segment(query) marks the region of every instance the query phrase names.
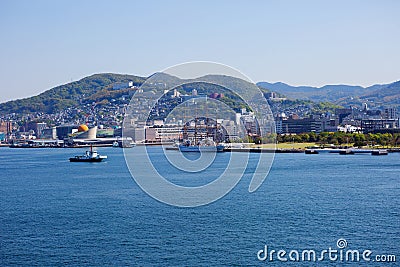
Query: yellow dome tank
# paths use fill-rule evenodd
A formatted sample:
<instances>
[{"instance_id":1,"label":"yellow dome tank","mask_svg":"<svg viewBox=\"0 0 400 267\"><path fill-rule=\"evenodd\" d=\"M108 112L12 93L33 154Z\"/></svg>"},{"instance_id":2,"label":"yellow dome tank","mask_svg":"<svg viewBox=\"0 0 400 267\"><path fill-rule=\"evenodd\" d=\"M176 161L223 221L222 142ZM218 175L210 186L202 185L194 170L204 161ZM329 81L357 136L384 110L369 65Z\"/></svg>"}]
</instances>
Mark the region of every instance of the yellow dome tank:
<instances>
[{"instance_id":1,"label":"yellow dome tank","mask_svg":"<svg viewBox=\"0 0 400 267\"><path fill-rule=\"evenodd\" d=\"M88 126L84 124L80 125L78 128L78 132L85 132L89 130Z\"/></svg>"}]
</instances>

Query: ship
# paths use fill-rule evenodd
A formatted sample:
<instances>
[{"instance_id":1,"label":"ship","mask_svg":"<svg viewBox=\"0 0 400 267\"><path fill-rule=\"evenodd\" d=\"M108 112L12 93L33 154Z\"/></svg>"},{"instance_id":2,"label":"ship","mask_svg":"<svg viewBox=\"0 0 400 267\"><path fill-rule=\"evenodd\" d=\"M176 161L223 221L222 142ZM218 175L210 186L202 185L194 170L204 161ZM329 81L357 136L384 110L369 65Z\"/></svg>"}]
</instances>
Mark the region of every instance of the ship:
<instances>
[{"instance_id":1,"label":"ship","mask_svg":"<svg viewBox=\"0 0 400 267\"><path fill-rule=\"evenodd\" d=\"M205 130L204 126L199 128L198 123L198 117L196 117L194 121L194 132L192 138L189 138L188 130L187 124L185 124L183 136L186 137L178 146L179 150L182 152L223 152L225 147L224 145L220 144L213 140L217 139L216 133L217 135L218 127L217 120L215 120L215 126L210 128L215 132L211 138L209 131L210 127L208 125L209 123L207 118L204 118L205 122Z\"/></svg>"},{"instance_id":2,"label":"ship","mask_svg":"<svg viewBox=\"0 0 400 267\"><path fill-rule=\"evenodd\" d=\"M93 149L91 145L90 150L86 151L84 155L81 155L69 158L70 162L100 162L105 159L107 159L107 156L102 155L98 154L98 152L94 150Z\"/></svg>"},{"instance_id":3,"label":"ship","mask_svg":"<svg viewBox=\"0 0 400 267\"><path fill-rule=\"evenodd\" d=\"M192 144L190 140L186 140L186 141L178 145L179 150L182 152L223 152L225 147L221 144L216 144L213 140L209 139L204 139L202 140L196 144Z\"/></svg>"}]
</instances>

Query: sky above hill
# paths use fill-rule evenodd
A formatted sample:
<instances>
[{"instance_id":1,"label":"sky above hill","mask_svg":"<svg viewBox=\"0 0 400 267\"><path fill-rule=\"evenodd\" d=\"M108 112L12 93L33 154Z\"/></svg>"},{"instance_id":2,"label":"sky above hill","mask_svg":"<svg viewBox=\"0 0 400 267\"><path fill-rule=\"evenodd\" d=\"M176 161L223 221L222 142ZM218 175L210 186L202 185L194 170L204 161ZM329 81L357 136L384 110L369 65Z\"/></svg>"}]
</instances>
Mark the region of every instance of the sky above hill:
<instances>
[{"instance_id":1,"label":"sky above hill","mask_svg":"<svg viewBox=\"0 0 400 267\"><path fill-rule=\"evenodd\" d=\"M226 1L146 1L93 1L89 0L47 1L10 0L0 2L0 102L35 95L53 87L96 73L105 72L122 73L147 76L176 64L191 61L211 61L226 64L239 70L255 81L283 82L293 85L321 86L327 84L346 84L368 86L377 83L389 83L400 79L400 33L400 1L393 0L373 1Z\"/></svg>"}]
</instances>

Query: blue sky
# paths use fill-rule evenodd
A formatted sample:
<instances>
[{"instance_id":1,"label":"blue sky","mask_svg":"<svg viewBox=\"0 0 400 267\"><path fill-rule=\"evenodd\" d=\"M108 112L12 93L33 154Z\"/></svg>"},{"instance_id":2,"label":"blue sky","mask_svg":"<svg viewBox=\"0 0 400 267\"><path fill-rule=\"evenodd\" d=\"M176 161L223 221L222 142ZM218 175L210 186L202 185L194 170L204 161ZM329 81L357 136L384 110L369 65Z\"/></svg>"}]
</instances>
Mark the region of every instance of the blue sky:
<instances>
[{"instance_id":1,"label":"blue sky","mask_svg":"<svg viewBox=\"0 0 400 267\"><path fill-rule=\"evenodd\" d=\"M400 15L400 1L222 1L56 1L11 1L0 0L0 73L1 85L0 102L35 95L57 85L76 80L94 73L106 72L125 73L146 76L173 65L189 61L213 61L229 65L240 70L254 81L280 81L294 85L304 85L321 86L327 84L350 84L367 86L378 83L389 83L400 79Z\"/></svg>"}]
</instances>

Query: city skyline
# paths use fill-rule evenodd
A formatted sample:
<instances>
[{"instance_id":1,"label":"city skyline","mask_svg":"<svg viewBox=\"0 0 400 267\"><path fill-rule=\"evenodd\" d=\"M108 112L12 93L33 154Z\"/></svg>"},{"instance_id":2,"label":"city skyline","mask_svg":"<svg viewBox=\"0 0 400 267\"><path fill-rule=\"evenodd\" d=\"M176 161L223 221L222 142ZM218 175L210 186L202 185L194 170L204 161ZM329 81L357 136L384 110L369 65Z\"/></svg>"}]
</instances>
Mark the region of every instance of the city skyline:
<instances>
[{"instance_id":1,"label":"city skyline","mask_svg":"<svg viewBox=\"0 0 400 267\"><path fill-rule=\"evenodd\" d=\"M395 34L400 24L397 14L400 6L397 1L340 1L333 3L324 3L316 1L294 2L255 1L250 4L242 2L232 4L224 1L216 3L209 2L189 3L181 1L163 2L131 2L119 1L115 3L88 1L82 2L15 1L1 3L0 27L7 42L0 43L0 69L1 89L0 102L36 95L55 86L77 80L95 73L111 72L147 76L173 65L189 61L211 61L229 65L241 71L255 81L282 82L296 86L304 85L319 87L328 84L344 84L366 86L396 82L400 76L396 65L400 58L397 48L400 44L400 37Z\"/></svg>"}]
</instances>

